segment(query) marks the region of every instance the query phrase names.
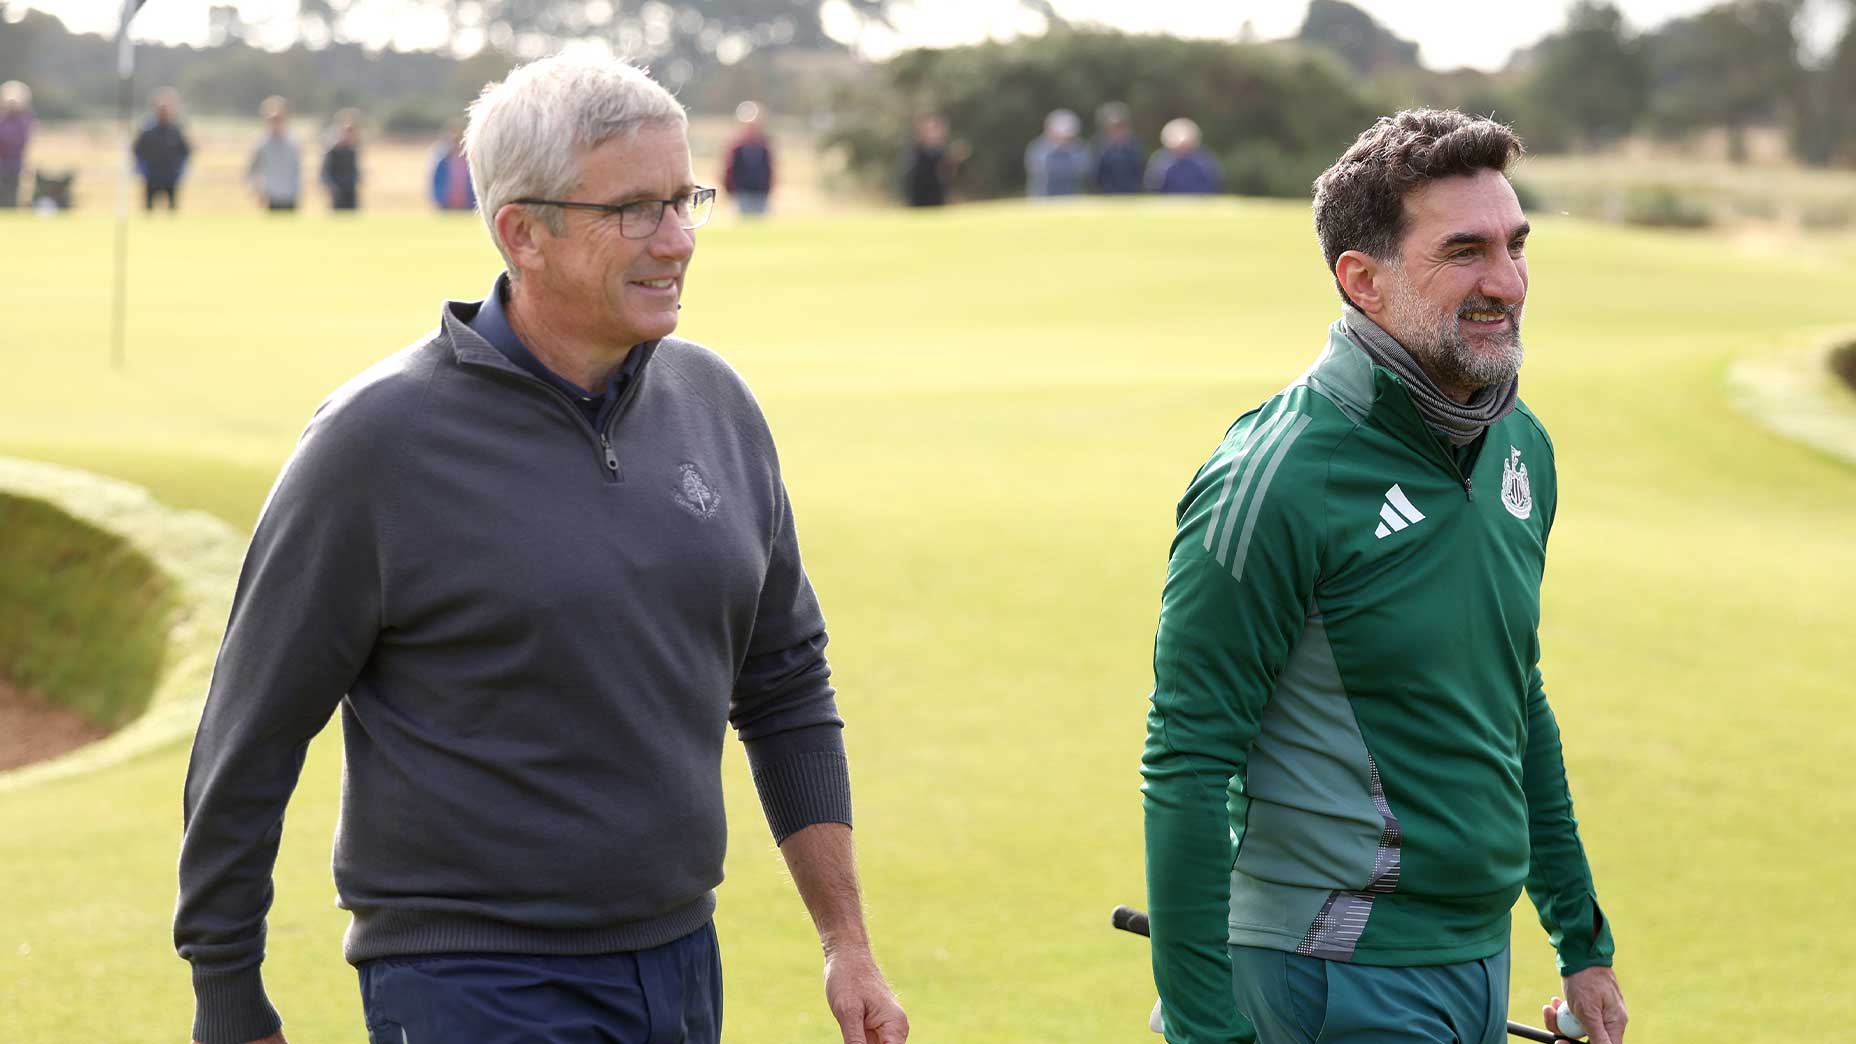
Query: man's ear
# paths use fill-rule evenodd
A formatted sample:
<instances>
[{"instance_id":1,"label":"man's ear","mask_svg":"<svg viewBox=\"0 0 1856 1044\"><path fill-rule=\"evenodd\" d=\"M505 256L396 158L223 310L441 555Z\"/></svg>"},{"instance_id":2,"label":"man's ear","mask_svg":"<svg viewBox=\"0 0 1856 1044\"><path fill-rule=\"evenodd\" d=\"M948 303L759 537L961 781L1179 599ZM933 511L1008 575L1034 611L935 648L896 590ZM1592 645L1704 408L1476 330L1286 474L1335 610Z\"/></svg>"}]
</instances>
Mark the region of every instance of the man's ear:
<instances>
[{"instance_id":1,"label":"man's ear","mask_svg":"<svg viewBox=\"0 0 1856 1044\"><path fill-rule=\"evenodd\" d=\"M1387 275L1387 264L1358 250L1347 250L1336 259L1334 273L1338 284L1346 296L1363 312L1376 318L1386 309L1386 300L1381 285Z\"/></svg>"},{"instance_id":2,"label":"man's ear","mask_svg":"<svg viewBox=\"0 0 1856 1044\"><path fill-rule=\"evenodd\" d=\"M519 271L537 270L545 267L546 259L543 248L551 234L546 225L525 204L504 204L496 213L494 223L497 238L510 258L512 266Z\"/></svg>"}]
</instances>

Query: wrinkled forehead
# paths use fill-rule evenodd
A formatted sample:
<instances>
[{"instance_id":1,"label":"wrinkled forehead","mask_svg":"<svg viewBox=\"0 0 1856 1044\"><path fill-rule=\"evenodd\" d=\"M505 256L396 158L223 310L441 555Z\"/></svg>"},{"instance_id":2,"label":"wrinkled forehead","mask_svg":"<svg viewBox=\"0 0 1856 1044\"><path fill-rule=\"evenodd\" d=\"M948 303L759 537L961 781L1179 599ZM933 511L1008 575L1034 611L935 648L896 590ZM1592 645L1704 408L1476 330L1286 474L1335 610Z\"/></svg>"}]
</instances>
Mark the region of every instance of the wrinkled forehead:
<instances>
[{"instance_id":1,"label":"wrinkled forehead","mask_svg":"<svg viewBox=\"0 0 1856 1044\"><path fill-rule=\"evenodd\" d=\"M1407 248L1423 248L1470 235L1503 242L1526 223L1526 217L1509 180L1497 170L1483 170L1473 174L1438 179L1425 184L1405 196L1403 202L1406 225L1404 243Z\"/></svg>"},{"instance_id":2,"label":"wrinkled forehead","mask_svg":"<svg viewBox=\"0 0 1856 1044\"><path fill-rule=\"evenodd\" d=\"M648 194L667 199L694 186L687 130L683 125L669 122L652 122L640 125L581 152L579 156L579 178L582 185L613 195Z\"/></svg>"}]
</instances>

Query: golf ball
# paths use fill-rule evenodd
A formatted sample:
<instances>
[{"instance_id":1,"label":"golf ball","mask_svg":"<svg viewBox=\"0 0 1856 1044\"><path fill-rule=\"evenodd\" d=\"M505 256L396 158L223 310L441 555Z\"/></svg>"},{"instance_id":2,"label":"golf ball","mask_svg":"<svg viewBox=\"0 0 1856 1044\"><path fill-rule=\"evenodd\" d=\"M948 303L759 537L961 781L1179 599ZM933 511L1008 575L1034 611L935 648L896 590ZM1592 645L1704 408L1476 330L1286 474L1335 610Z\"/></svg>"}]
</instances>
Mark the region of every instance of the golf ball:
<instances>
[{"instance_id":1,"label":"golf ball","mask_svg":"<svg viewBox=\"0 0 1856 1044\"><path fill-rule=\"evenodd\" d=\"M1556 1017L1559 1035L1566 1038L1580 1038L1585 1036L1586 1032L1568 1004L1561 1002L1556 1009Z\"/></svg>"}]
</instances>

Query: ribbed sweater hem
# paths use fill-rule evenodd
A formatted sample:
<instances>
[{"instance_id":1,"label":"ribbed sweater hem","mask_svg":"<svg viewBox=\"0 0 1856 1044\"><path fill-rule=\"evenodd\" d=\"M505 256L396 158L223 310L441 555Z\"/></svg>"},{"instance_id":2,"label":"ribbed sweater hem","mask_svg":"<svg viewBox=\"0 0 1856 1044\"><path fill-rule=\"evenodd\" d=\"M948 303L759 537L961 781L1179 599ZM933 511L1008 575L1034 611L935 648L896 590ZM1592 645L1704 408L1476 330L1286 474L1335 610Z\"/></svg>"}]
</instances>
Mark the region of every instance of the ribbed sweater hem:
<instances>
[{"instance_id":1,"label":"ribbed sweater hem","mask_svg":"<svg viewBox=\"0 0 1856 1044\"><path fill-rule=\"evenodd\" d=\"M384 957L453 953L506 953L549 956L586 955L644 950L669 943L699 929L712 918L717 903L712 890L689 904L650 919L576 929L547 929L484 917L473 917L450 911L438 912L387 907L354 912L354 919L344 941L344 958L351 964Z\"/></svg>"}]
</instances>

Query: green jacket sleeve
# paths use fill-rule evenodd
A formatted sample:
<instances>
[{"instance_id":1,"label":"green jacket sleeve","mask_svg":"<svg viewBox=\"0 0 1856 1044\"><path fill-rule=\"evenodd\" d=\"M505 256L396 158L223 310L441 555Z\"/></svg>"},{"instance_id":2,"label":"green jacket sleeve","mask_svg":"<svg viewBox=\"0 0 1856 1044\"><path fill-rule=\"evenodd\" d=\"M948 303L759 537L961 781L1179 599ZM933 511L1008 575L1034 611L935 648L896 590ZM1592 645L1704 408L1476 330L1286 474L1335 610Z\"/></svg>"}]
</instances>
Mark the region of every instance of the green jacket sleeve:
<instances>
[{"instance_id":1,"label":"green jacket sleeve","mask_svg":"<svg viewBox=\"0 0 1856 1044\"><path fill-rule=\"evenodd\" d=\"M1528 734L1523 766L1523 786L1528 808L1531 860L1525 887L1557 953L1562 977L1591 966L1610 966L1615 948L1608 923L1598 904L1589 866L1577 830L1565 771L1558 727L1545 695L1540 672L1536 666L1531 675L1528 694Z\"/></svg>"},{"instance_id":2,"label":"green jacket sleeve","mask_svg":"<svg viewBox=\"0 0 1856 1044\"><path fill-rule=\"evenodd\" d=\"M1262 712L1310 606L1316 570L1318 486L1311 498L1306 477L1283 454L1308 419L1286 411L1247 426L1240 422L1217 455L1199 472L1180 505L1155 644L1155 679L1142 762L1148 896L1155 981L1163 1003L1166 1040L1179 1044L1227 1044L1254 1040L1253 1029L1235 1007L1226 938L1231 873L1248 804L1245 789L1246 760Z\"/></svg>"}]
</instances>

